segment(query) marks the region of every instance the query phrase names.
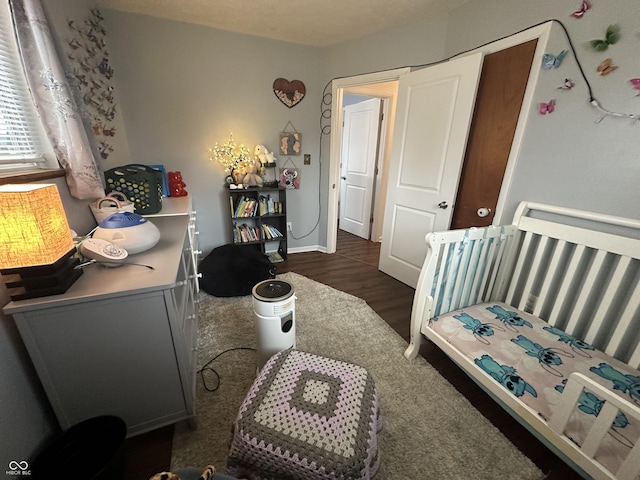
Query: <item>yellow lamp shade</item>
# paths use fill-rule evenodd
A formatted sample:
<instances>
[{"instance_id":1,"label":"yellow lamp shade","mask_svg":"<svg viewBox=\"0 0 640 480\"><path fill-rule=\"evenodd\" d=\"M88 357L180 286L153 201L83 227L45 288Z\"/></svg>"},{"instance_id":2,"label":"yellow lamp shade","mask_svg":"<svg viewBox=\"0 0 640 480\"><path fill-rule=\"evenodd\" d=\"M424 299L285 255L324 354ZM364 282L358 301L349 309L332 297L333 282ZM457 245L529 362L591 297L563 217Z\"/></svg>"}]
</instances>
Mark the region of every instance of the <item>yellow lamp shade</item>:
<instances>
[{"instance_id":1,"label":"yellow lamp shade","mask_svg":"<svg viewBox=\"0 0 640 480\"><path fill-rule=\"evenodd\" d=\"M73 240L56 184L25 184L23 185L8 185L0 186L0 269L7 269L34 266L49 265L57 261L74 247Z\"/></svg>"}]
</instances>

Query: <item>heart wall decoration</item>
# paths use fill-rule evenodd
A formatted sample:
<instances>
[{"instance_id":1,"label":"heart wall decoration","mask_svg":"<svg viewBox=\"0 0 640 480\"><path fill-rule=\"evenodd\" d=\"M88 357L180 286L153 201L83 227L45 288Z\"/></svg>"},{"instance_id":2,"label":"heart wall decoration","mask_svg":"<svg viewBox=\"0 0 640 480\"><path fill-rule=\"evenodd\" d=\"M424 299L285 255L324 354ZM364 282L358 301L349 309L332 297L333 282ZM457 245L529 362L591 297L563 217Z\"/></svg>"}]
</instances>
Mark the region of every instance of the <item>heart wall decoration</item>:
<instances>
[{"instance_id":1,"label":"heart wall decoration","mask_svg":"<svg viewBox=\"0 0 640 480\"><path fill-rule=\"evenodd\" d=\"M276 96L283 104L289 108L291 108L298 104L304 98L306 91L305 85L302 81L298 80L289 81L283 78L277 78L273 84L273 90Z\"/></svg>"}]
</instances>

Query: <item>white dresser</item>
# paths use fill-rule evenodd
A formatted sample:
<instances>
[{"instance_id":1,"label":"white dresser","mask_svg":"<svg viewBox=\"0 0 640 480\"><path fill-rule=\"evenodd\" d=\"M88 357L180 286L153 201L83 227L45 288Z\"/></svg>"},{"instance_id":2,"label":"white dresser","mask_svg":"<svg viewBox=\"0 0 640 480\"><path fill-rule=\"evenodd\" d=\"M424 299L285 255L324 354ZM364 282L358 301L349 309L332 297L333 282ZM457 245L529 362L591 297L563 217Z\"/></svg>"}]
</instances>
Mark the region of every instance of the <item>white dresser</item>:
<instances>
[{"instance_id":1,"label":"white dresser","mask_svg":"<svg viewBox=\"0 0 640 480\"><path fill-rule=\"evenodd\" d=\"M50 402L63 429L93 416L108 414L119 416L127 423L128 437L185 419L194 419L197 333L197 235L190 197L165 198L161 213L148 217L162 233L159 243L149 251L129 256L127 261L152 266L154 270L133 264L110 269L95 263L86 267L83 274L64 294L8 303L3 311L13 316Z\"/></svg>"}]
</instances>

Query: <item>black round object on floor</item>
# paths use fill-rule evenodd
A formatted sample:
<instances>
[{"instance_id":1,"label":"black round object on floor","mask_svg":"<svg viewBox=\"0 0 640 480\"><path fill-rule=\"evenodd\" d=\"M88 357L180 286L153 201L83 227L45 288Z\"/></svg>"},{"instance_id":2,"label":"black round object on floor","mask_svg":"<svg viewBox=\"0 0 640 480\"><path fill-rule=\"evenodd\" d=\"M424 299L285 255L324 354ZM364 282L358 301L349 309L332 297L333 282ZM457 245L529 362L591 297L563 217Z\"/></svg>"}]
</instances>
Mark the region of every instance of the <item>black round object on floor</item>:
<instances>
[{"instance_id":1,"label":"black round object on floor","mask_svg":"<svg viewBox=\"0 0 640 480\"><path fill-rule=\"evenodd\" d=\"M127 430L125 422L121 418L114 416L106 415L92 418L81 422L64 431L45 446L36 456L30 464L31 479L70 478L77 480L114 480L122 478L124 468L122 447L125 439Z\"/></svg>"}]
</instances>

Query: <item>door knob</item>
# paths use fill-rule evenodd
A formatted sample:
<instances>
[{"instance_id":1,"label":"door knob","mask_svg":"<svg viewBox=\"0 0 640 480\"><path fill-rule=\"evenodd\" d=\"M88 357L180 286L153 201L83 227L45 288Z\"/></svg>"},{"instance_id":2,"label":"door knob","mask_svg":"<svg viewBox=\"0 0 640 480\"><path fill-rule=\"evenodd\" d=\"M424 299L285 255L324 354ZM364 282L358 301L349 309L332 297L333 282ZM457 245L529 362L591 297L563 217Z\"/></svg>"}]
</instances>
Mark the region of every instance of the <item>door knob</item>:
<instances>
[{"instance_id":1,"label":"door knob","mask_svg":"<svg viewBox=\"0 0 640 480\"><path fill-rule=\"evenodd\" d=\"M481 208L480 207L477 211L477 214L478 216L483 218L488 216L493 211L489 208L485 207Z\"/></svg>"},{"instance_id":2,"label":"door knob","mask_svg":"<svg viewBox=\"0 0 640 480\"><path fill-rule=\"evenodd\" d=\"M346 176L342 176L340 177L342 180L346 180Z\"/></svg>"},{"instance_id":3,"label":"door knob","mask_svg":"<svg viewBox=\"0 0 640 480\"><path fill-rule=\"evenodd\" d=\"M448 207L448 203L445 201L443 201L439 203L438 206L440 209L447 209Z\"/></svg>"}]
</instances>

